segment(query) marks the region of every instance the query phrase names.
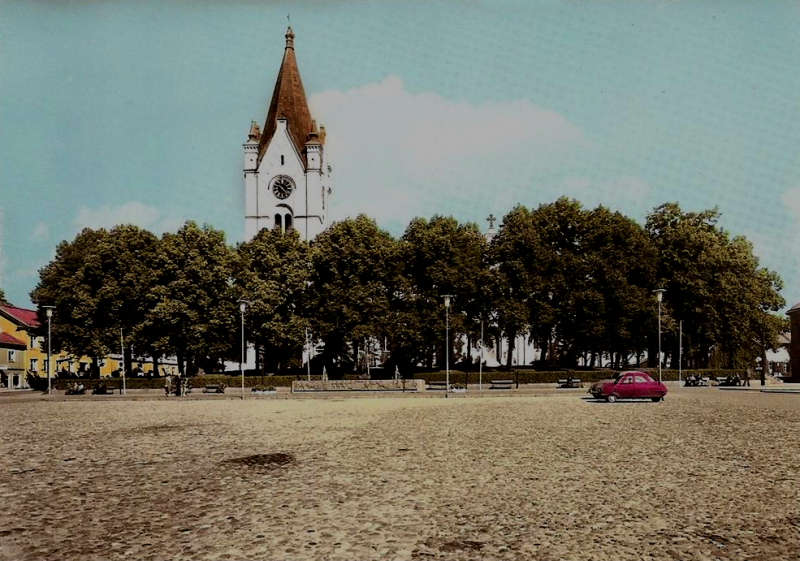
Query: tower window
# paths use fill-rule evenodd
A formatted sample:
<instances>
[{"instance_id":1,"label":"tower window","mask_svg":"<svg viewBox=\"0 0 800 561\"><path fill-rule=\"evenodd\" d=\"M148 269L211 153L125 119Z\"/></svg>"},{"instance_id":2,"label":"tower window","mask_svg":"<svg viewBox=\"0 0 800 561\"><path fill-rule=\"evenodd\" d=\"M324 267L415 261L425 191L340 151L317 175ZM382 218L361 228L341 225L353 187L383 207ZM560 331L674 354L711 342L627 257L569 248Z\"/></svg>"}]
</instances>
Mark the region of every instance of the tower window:
<instances>
[{"instance_id":1,"label":"tower window","mask_svg":"<svg viewBox=\"0 0 800 561\"><path fill-rule=\"evenodd\" d=\"M282 215L280 214L276 214L275 216L275 220L274 229L278 231L282 231L283 230L282 221Z\"/></svg>"},{"instance_id":2,"label":"tower window","mask_svg":"<svg viewBox=\"0 0 800 561\"><path fill-rule=\"evenodd\" d=\"M281 155L280 160L281 158L281 165L284 165L284 155Z\"/></svg>"},{"instance_id":3,"label":"tower window","mask_svg":"<svg viewBox=\"0 0 800 561\"><path fill-rule=\"evenodd\" d=\"M292 221L292 217L290 214L286 214L285 217L285 223L286 231L289 231L293 226Z\"/></svg>"}]
</instances>

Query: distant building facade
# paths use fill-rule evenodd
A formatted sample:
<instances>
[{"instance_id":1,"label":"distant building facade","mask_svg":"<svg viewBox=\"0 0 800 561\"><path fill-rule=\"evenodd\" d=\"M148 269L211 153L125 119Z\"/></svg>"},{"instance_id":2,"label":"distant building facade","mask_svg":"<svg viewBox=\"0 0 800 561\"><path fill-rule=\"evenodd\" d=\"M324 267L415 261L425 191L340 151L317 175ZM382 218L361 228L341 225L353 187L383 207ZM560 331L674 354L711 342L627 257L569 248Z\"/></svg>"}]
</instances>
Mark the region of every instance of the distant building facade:
<instances>
[{"instance_id":1,"label":"distant building facade","mask_svg":"<svg viewBox=\"0 0 800 561\"><path fill-rule=\"evenodd\" d=\"M800 380L800 301L787 312L790 319L790 340L789 345L790 365L791 377L796 380Z\"/></svg>"},{"instance_id":2,"label":"distant building facade","mask_svg":"<svg viewBox=\"0 0 800 561\"><path fill-rule=\"evenodd\" d=\"M289 26L285 36L285 49L263 130L253 120L244 149L245 208L245 239L250 240L263 228L282 230L296 229L303 240L311 240L327 227L331 189L331 167L326 160L324 152L326 136L324 127L318 127L309 110L295 56L294 45L294 33Z\"/></svg>"},{"instance_id":3,"label":"distant building facade","mask_svg":"<svg viewBox=\"0 0 800 561\"><path fill-rule=\"evenodd\" d=\"M27 388L27 372L46 372L47 364L47 354L41 350L43 338L36 335L35 331L39 325L36 311L8 305L0 305L0 387L8 389L16 389Z\"/></svg>"},{"instance_id":4,"label":"distant building facade","mask_svg":"<svg viewBox=\"0 0 800 561\"><path fill-rule=\"evenodd\" d=\"M0 305L0 388L9 389L28 389L28 375L48 377L48 357L46 339L38 334L40 325L37 311L8 305ZM53 378L66 374L82 377L91 375L92 358L75 356L63 351L52 351L53 366L49 373ZM111 353L99 361L99 373L101 377L108 377L120 372L122 367L122 361L120 353ZM133 361L131 376L142 375L150 375L155 370L152 362L136 356ZM177 363L173 356L160 359L158 375L177 374Z\"/></svg>"}]
</instances>

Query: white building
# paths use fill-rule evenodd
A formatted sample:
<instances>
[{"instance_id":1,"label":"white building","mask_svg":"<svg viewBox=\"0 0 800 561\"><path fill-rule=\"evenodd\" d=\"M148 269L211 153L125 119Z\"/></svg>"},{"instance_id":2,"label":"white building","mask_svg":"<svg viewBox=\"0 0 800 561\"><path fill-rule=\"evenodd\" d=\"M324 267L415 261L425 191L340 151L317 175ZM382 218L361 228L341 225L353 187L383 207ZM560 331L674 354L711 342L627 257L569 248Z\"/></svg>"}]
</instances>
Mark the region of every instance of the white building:
<instances>
[{"instance_id":1,"label":"white building","mask_svg":"<svg viewBox=\"0 0 800 561\"><path fill-rule=\"evenodd\" d=\"M329 199L331 192L331 167L324 158L325 127L318 127L309 110L295 56L293 31L290 26L285 34L286 44L283 58L262 132L257 122L253 121L244 149L245 203L245 239L250 240L263 228L274 228L284 231L293 228L298 230L301 239L310 241L328 226Z\"/></svg>"}]
</instances>

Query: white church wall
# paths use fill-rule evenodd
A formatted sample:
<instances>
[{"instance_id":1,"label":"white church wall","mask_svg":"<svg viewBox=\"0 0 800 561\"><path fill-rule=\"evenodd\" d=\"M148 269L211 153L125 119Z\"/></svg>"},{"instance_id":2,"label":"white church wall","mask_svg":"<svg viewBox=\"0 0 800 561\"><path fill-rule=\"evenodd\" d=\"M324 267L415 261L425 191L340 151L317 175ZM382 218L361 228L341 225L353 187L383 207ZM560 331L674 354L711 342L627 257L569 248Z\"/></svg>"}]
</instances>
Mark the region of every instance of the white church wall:
<instances>
[{"instance_id":1,"label":"white church wall","mask_svg":"<svg viewBox=\"0 0 800 561\"><path fill-rule=\"evenodd\" d=\"M247 219L246 234L249 240L261 229L274 227L275 214L291 214L293 218L293 226L304 236L304 221L294 221L296 215L305 215L305 173L303 165L290 139L285 121L279 120L276 131L266 150L256 174L246 174L246 216L251 217ZM277 199L272 190L273 179L281 175L291 177L295 189L287 199Z\"/></svg>"}]
</instances>

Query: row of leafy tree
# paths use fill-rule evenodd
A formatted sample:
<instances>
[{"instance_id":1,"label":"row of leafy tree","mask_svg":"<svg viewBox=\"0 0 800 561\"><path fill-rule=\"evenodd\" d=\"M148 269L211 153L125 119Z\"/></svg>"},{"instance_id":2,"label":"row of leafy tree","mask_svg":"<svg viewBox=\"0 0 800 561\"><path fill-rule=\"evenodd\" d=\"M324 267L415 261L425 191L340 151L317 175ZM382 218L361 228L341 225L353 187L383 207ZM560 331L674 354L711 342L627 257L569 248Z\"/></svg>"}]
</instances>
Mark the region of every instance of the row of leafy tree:
<instances>
[{"instance_id":1,"label":"row of leafy tree","mask_svg":"<svg viewBox=\"0 0 800 561\"><path fill-rule=\"evenodd\" d=\"M672 365L677 362L679 321L683 327L683 365L741 367L774 346L786 322L774 313L784 306L779 276L759 266L750 243L721 229L717 210L689 214L670 202L653 210L643 227L624 215L603 208L585 209L576 201L564 198L534 209L518 206L505 216L496 236L489 243L476 225L441 216L414 219L397 240L364 215L335 223L308 245L295 234L262 230L253 240L230 248L222 231L188 222L177 232L158 237L134 225L83 231L72 241L59 244L54 260L40 271L40 281L30 296L37 305L54 305L53 343L56 348L98 360L119 348L122 336L128 365L132 356L177 357L181 372L214 371L224 359L236 360L240 353L239 300L249 301L245 317L247 339L258 348L262 368L269 372L298 366L307 340L323 343L315 369L352 370L368 341L386 341L391 351L388 364L405 372L419 364L430 367L443 362L445 323L444 294L454 295L449 312L452 342L461 356L469 356L483 333L487 347L505 343L510 367L516 338L524 336L542 350L541 363L570 367L578 364L624 366L656 356L657 308L652 290L666 288L662 310L663 348Z\"/></svg>"}]
</instances>

